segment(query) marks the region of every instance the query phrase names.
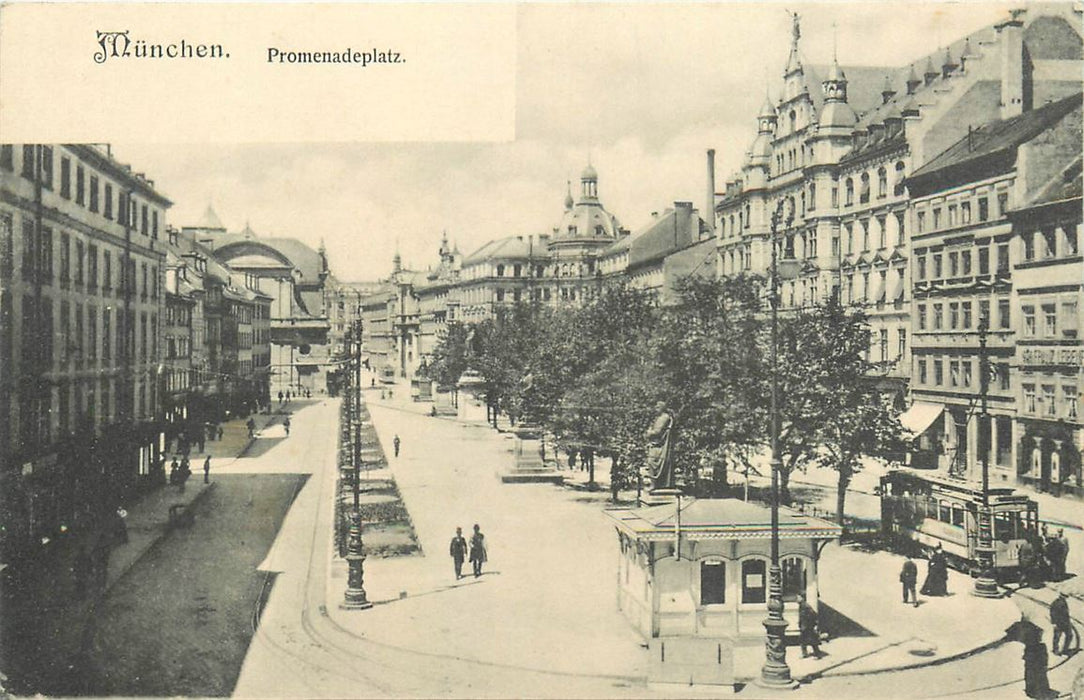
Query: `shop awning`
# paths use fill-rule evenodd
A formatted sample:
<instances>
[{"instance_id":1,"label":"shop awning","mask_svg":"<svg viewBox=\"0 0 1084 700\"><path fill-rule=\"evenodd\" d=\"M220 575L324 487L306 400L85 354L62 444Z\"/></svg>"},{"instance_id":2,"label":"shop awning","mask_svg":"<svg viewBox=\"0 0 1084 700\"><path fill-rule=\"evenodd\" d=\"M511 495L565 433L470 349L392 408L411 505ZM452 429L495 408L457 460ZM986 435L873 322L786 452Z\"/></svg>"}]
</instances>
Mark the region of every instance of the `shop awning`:
<instances>
[{"instance_id":1,"label":"shop awning","mask_svg":"<svg viewBox=\"0 0 1084 700\"><path fill-rule=\"evenodd\" d=\"M944 406L940 404L933 404L921 402L915 402L898 418L905 430L915 436L921 435L940 417L944 410Z\"/></svg>"}]
</instances>

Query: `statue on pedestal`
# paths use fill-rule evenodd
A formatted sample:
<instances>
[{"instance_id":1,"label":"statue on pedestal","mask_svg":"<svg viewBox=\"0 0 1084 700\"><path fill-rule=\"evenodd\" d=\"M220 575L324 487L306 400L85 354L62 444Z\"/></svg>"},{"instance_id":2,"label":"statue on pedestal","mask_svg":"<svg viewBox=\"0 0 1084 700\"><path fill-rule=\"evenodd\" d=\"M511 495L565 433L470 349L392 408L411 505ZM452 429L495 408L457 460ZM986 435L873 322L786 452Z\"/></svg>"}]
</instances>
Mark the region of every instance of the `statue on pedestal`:
<instances>
[{"instance_id":1,"label":"statue on pedestal","mask_svg":"<svg viewBox=\"0 0 1084 700\"><path fill-rule=\"evenodd\" d=\"M651 480L652 484L650 491L675 488L675 477L672 450L672 436L673 418L667 410L665 403L660 401L656 405L656 417L643 436L648 442L646 463L642 474Z\"/></svg>"}]
</instances>

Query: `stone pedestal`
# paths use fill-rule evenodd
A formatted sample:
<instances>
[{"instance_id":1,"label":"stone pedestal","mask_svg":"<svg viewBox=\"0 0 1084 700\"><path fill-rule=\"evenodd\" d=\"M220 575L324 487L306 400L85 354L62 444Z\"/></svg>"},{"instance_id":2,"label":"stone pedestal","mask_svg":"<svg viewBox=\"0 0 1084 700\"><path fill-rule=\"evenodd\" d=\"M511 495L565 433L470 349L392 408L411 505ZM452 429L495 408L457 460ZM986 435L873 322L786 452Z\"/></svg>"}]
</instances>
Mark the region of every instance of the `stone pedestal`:
<instances>
[{"instance_id":1,"label":"stone pedestal","mask_svg":"<svg viewBox=\"0 0 1084 700\"><path fill-rule=\"evenodd\" d=\"M512 468L501 476L502 482L509 483L537 482L562 483L564 478L555 470L545 464L542 455L541 431L537 427L526 425L520 425L514 430L515 436L513 451L514 459Z\"/></svg>"}]
</instances>

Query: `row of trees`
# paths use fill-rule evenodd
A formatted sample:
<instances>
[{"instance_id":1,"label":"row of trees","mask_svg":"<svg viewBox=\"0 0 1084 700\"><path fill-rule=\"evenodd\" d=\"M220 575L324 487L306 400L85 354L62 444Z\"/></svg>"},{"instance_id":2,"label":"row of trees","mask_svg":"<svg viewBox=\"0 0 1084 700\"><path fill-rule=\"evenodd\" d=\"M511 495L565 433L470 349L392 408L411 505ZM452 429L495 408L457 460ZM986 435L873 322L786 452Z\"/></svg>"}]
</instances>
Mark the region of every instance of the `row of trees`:
<instances>
[{"instance_id":1,"label":"row of trees","mask_svg":"<svg viewBox=\"0 0 1084 700\"><path fill-rule=\"evenodd\" d=\"M729 473L753 468L754 458L765 453L769 440L771 360L770 322L765 312L766 286L761 278L745 276L720 280L688 279L680 287L678 304L659 308L650 294L627 287L609 287L579 308L558 308L528 303L498 309L494 318L470 326L452 323L435 351L429 373L439 384L452 388L468 370L478 375L495 426L498 413L541 426L556 439L558 448L577 452L593 466L594 455L612 458L612 490L635 483L645 447L642 434L651 421L656 402L664 401L674 418L675 458L688 490L705 495L727 494ZM894 457L905 448L895 411L883 400L869 378L874 368L867 359L869 328L864 312L834 303L779 316L777 366L781 457L781 498L789 503L789 477L796 471L818 463L839 472L837 510L842 518L846 490L864 455Z\"/></svg>"}]
</instances>

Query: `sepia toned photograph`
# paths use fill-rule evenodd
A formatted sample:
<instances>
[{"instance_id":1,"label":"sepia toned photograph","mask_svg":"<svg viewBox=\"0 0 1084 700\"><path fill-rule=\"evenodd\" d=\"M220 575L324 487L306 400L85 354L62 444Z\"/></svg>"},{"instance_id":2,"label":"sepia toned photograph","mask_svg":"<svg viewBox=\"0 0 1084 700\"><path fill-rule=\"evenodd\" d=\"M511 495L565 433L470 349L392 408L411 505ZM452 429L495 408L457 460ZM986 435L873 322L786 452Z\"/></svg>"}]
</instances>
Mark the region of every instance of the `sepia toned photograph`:
<instances>
[{"instance_id":1,"label":"sepia toned photograph","mask_svg":"<svg viewBox=\"0 0 1084 700\"><path fill-rule=\"evenodd\" d=\"M1084 71L1084 6L1079 2L924 2L787 3L8 3L0 7L0 697L475 698L1084 698L1084 415L1084 255L1081 250Z\"/></svg>"}]
</instances>

